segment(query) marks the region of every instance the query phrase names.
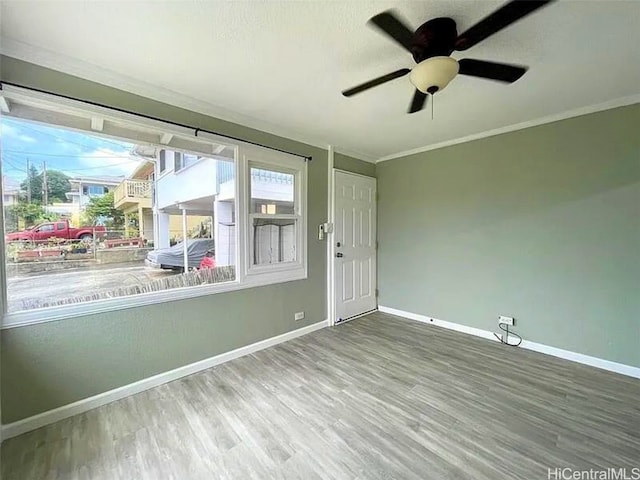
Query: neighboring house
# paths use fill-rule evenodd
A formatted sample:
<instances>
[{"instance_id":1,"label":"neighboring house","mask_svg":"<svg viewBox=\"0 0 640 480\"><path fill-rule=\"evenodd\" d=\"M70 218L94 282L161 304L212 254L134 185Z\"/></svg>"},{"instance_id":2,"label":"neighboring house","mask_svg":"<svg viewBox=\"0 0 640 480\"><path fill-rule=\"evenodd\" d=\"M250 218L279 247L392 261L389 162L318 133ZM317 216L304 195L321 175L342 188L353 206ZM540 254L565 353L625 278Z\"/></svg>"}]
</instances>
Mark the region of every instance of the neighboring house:
<instances>
[{"instance_id":1,"label":"neighboring house","mask_svg":"<svg viewBox=\"0 0 640 480\"><path fill-rule=\"evenodd\" d=\"M155 165L155 159L142 159L140 165L130 176L119 184L114 191L114 206L123 211L125 218L125 225L129 224L129 216L137 213L140 237L148 241L153 241L156 248L168 247L172 239L182 239L183 233L181 211L178 215L170 211L154 212L154 206L156 202ZM209 223L211 216L209 212L203 216L194 216L192 211L187 220L187 231L191 231L203 224ZM162 234L158 233L157 229L159 216L162 227ZM135 147L142 151L147 147Z\"/></svg>"},{"instance_id":2,"label":"neighboring house","mask_svg":"<svg viewBox=\"0 0 640 480\"><path fill-rule=\"evenodd\" d=\"M45 207L47 212L57 214L64 218L70 219L74 224L78 224L80 211L78 203L52 203ZM18 203L21 190L19 182L10 177L3 176L3 204L5 207L17 204Z\"/></svg>"},{"instance_id":3,"label":"neighboring house","mask_svg":"<svg viewBox=\"0 0 640 480\"><path fill-rule=\"evenodd\" d=\"M67 199L77 206L78 210L83 210L89 202L91 198L101 196L113 190L124 180L124 176L80 176L68 179L71 185L71 191L66 193Z\"/></svg>"},{"instance_id":4,"label":"neighboring house","mask_svg":"<svg viewBox=\"0 0 640 480\"><path fill-rule=\"evenodd\" d=\"M177 152L163 149L159 151L155 169L156 181L155 209L156 229L155 243L159 249L169 246L171 238L175 236L184 237L181 218L184 212L187 217L187 231L195 227L200 223L212 219L215 225L214 199L218 191L215 159ZM212 237L216 228L212 228ZM177 231L181 234L176 235Z\"/></svg>"},{"instance_id":5,"label":"neighboring house","mask_svg":"<svg viewBox=\"0 0 640 480\"><path fill-rule=\"evenodd\" d=\"M169 248L172 239L180 239L202 225L209 227L210 234L215 240L217 265L235 264L235 170L233 162L233 150L220 150L217 155L209 157L163 149L159 151L140 146L134 148L134 154L145 158L129 178L122 180L114 192L114 205L125 213L125 224L130 215L137 213L141 238L152 240L155 248ZM286 205L293 205L293 175L257 169L251 169L252 201L254 213L270 214L275 213L288 213ZM294 257L294 223L265 220L254 226L254 237L258 239L256 257L258 263L270 263L274 255L281 261ZM183 212L186 220L186 229L183 225Z\"/></svg>"},{"instance_id":6,"label":"neighboring house","mask_svg":"<svg viewBox=\"0 0 640 480\"><path fill-rule=\"evenodd\" d=\"M156 184L155 197L155 231L154 240L157 248L169 247L172 217L186 213L188 219L211 217L213 222L212 235L215 240L217 265L235 264L235 170L233 162L233 151L226 152L223 148L216 156L208 157L166 150L159 151L155 171ZM292 207L294 187L293 176L289 174L251 168L251 197L253 213L265 214L288 213L287 208ZM265 219L254 226L254 248L257 263L271 263L274 256L283 262L295 256L295 246L294 223ZM187 230L191 228L188 223Z\"/></svg>"},{"instance_id":7,"label":"neighboring house","mask_svg":"<svg viewBox=\"0 0 640 480\"><path fill-rule=\"evenodd\" d=\"M149 160L142 160L137 168L128 178L121 181L114 191L114 206L124 212L125 218L125 225L129 226L129 216L137 213L139 233L141 237L147 240L154 240L154 220L153 207L154 185L154 162Z\"/></svg>"},{"instance_id":8,"label":"neighboring house","mask_svg":"<svg viewBox=\"0 0 640 480\"><path fill-rule=\"evenodd\" d=\"M6 176L2 176L3 206L10 206L18 203L20 191L20 185L17 181L10 177Z\"/></svg>"}]
</instances>

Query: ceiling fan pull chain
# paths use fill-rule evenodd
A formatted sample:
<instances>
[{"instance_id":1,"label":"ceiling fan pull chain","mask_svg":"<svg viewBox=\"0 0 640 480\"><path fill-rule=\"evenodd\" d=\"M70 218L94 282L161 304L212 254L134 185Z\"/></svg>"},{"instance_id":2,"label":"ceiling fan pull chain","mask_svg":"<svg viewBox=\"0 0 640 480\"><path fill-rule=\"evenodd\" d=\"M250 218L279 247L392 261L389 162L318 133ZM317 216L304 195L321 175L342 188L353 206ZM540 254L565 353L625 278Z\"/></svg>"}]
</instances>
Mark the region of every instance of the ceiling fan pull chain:
<instances>
[{"instance_id":1,"label":"ceiling fan pull chain","mask_svg":"<svg viewBox=\"0 0 640 480\"><path fill-rule=\"evenodd\" d=\"M435 96L433 95L430 96L432 97L431 104L431 120L435 119L434 118L434 100Z\"/></svg>"}]
</instances>

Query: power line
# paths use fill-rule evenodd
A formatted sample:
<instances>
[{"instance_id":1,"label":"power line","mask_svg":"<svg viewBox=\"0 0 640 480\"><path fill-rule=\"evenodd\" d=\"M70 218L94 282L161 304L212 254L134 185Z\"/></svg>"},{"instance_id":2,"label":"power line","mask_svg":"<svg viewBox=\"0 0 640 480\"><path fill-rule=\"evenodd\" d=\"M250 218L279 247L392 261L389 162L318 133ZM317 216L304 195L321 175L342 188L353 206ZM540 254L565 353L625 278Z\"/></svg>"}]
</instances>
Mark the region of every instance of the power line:
<instances>
[{"instance_id":1,"label":"power line","mask_svg":"<svg viewBox=\"0 0 640 480\"><path fill-rule=\"evenodd\" d=\"M66 169L58 168L56 167L55 169L62 172L71 172L86 171L97 170L101 169L105 170L115 166L128 164L130 162L123 162L119 163L115 163L105 166L91 167L72 169Z\"/></svg>"},{"instance_id":2,"label":"power line","mask_svg":"<svg viewBox=\"0 0 640 480\"><path fill-rule=\"evenodd\" d=\"M18 172L25 173L23 169L20 169L13 167L9 168L6 168L2 170L5 172Z\"/></svg>"},{"instance_id":3,"label":"power line","mask_svg":"<svg viewBox=\"0 0 640 480\"><path fill-rule=\"evenodd\" d=\"M98 166L94 167L82 167L73 169L69 169L54 167L55 170L65 173L71 173L88 171L97 170L104 170L121 165L125 165L131 163L127 161L128 162L121 162L111 163L107 165ZM11 161L3 155L2 161L7 164L11 167L13 171L18 171L22 173L29 173L28 166L26 171L24 167L20 167L13 162L19 160L15 159Z\"/></svg>"},{"instance_id":4,"label":"power line","mask_svg":"<svg viewBox=\"0 0 640 480\"><path fill-rule=\"evenodd\" d=\"M23 172L28 172L28 164L29 160L27 158L27 170L26 170L21 167L19 167L14 164L7 159L5 158L3 158L3 163L7 163L9 166L13 167L14 170L17 170Z\"/></svg>"},{"instance_id":5,"label":"power line","mask_svg":"<svg viewBox=\"0 0 640 480\"><path fill-rule=\"evenodd\" d=\"M16 150L8 149L3 149L3 152L6 152L14 154L18 154L36 156L59 157L67 158L71 158L81 156L88 156L91 158L106 159L125 158L130 159L133 161L139 161L133 157L125 155L92 155L80 153L74 154L54 154L34 152L28 152Z\"/></svg>"}]
</instances>

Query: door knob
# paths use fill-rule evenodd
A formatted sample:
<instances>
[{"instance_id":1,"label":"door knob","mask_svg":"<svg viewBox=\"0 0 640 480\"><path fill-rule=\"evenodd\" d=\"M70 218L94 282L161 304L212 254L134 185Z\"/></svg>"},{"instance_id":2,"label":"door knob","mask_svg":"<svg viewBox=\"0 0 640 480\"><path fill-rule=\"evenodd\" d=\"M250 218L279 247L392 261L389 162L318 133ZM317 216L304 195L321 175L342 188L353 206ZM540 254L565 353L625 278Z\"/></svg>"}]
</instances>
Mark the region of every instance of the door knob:
<instances>
[{"instance_id":1,"label":"door knob","mask_svg":"<svg viewBox=\"0 0 640 480\"><path fill-rule=\"evenodd\" d=\"M336 252L336 257L339 258L345 257L344 256L342 253L338 252L337 254Z\"/></svg>"}]
</instances>

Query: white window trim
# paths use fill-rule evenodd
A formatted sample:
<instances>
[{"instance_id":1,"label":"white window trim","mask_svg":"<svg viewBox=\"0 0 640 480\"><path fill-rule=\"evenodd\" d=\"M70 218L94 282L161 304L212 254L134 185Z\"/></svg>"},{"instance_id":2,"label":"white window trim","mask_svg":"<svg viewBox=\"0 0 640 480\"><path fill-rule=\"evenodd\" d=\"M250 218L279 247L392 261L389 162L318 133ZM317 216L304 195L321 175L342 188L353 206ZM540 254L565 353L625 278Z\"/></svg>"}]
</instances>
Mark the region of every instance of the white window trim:
<instances>
[{"instance_id":1,"label":"white window trim","mask_svg":"<svg viewBox=\"0 0 640 480\"><path fill-rule=\"evenodd\" d=\"M3 321L2 329L7 329L79 317L116 311L138 307L177 301L220 293L228 292L304 279L305 277L290 276L285 279L279 279L275 276L265 276L241 283L238 278L234 281L216 284L179 288L110 299L105 299L82 303L30 310L5 314Z\"/></svg>"},{"instance_id":2,"label":"white window trim","mask_svg":"<svg viewBox=\"0 0 640 480\"><path fill-rule=\"evenodd\" d=\"M7 287L6 264L2 262L0 277L0 287L4 310L0 329L7 329L145 306L281 283L306 279L308 275L307 242L307 162L296 156L240 142L231 142L226 138L206 133L200 133L197 138L236 148L236 199L235 203L236 227L236 280L223 283L179 288L115 298L97 300L88 302L7 313ZM252 262L247 250L249 240L248 230L250 197L249 164L250 158L256 158L250 163L270 168L281 168L298 171L300 179L296 178L299 209L298 261L272 265L253 269L249 275L248 267ZM15 87L7 88L9 94L38 101L46 104L62 106L86 113L100 113L102 117L154 128L186 138L193 138L190 130L126 113L95 106L38 92L31 92ZM0 207L0 248L4 249L4 209ZM179 173L186 169L174 172L165 159L165 170L157 176L156 181L170 172ZM156 144L161 149L174 150L171 146ZM100 136L98 132L84 132ZM132 139L121 138L127 142ZM201 156L202 152L193 152Z\"/></svg>"},{"instance_id":3,"label":"white window trim","mask_svg":"<svg viewBox=\"0 0 640 480\"><path fill-rule=\"evenodd\" d=\"M244 150L243 164L246 170L244 174L246 191L243 196L247 206L243 209L244 217L241 222L246 230L244 237L245 243L243 256L246 261L243 271L246 279L272 277L282 281L298 277L307 279L307 257L306 253L307 239L306 219L307 215L307 162L301 163L296 157L280 155L274 152L252 147ZM296 261L271 264L253 265L253 218L291 218L296 219ZM251 187L250 171L251 167L275 170L294 175L294 203L297 213L293 214L285 214L267 215L250 213L251 198L250 185Z\"/></svg>"},{"instance_id":4,"label":"white window trim","mask_svg":"<svg viewBox=\"0 0 640 480\"><path fill-rule=\"evenodd\" d=\"M207 156L198 152L195 156L197 157L196 161L186 166L182 165L181 169L175 170L175 158L174 161L174 174L179 175L206 159L216 159L216 155ZM185 154L194 155L194 153L181 151L182 150L174 150L174 152L180 152L182 156ZM227 161L232 161L228 158L218 157L222 160ZM181 159L181 165L184 160L184 156Z\"/></svg>"},{"instance_id":5,"label":"white window trim","mask_svg":"<svg viewBox=\"0 0 640 480\"><path fill-rule=\"evenodd\" d=\"M166 156L166 152L167 148L160 148L156 156L155 163L157 166L157 180L167 175L173 171L168 168L168 162ZM162 170L160 170L161 166L160 155L164 150L164 164L165 168ZM154 171L155 174L155 168Z\"/></svg>"}]
</instances>

